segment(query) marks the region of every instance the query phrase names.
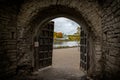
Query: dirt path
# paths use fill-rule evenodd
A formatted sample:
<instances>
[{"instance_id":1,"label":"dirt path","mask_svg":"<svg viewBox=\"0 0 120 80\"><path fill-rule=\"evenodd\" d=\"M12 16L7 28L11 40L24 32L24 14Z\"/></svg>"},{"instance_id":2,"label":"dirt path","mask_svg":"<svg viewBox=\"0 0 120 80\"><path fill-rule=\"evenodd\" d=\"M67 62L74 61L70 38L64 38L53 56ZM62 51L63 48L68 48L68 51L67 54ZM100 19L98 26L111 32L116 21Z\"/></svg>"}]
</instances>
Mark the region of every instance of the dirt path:
<instances>
[{"instance_id":1,"label":"dirt path","mask_svg":"<svg viewBox=\"0 0 120 80\"><path fill-rule=\"evenodd\" d=\"M53 52L53 67L56 68L62 68L71 69L69 68L74 69L78 70L79 69L80 61L80 52L79 48L65 48L63 49L54 49Z\"/></svg>"},{"instance_id":2,"label":"dirt path","mask_svg":"<svg viewBox=\"0 0 120 80\"><path fill-rule=\"evenodd\" d=\"M54 49L53 52L53 63L52 67L49 68L41 71L38 73L37 80L82 80L80 79L81 77L82 76L85 74L79 69L80 61L80 52L78 48L66 48L64 49Z\"/></svg>"}]
</instances>

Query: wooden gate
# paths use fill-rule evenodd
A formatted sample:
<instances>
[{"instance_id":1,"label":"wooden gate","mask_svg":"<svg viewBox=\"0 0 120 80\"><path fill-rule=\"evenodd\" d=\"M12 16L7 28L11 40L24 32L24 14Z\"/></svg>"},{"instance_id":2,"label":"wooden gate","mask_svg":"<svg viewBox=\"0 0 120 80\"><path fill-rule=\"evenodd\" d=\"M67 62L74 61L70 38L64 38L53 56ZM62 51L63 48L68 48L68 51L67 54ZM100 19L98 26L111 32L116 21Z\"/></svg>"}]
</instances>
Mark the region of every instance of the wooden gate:
<instances>
[{"instance_id":1,"label":"wooden gate","mask_svg":"<svg viewBox=\"0 0 120 80\"><path fill-rule=\"evenodd\" d=\"M34 65L36 68L37 69L43 68L48 66L52 65L52 56L53 44L53 40L54 26L54 22L49 22L49 23L45 25L45 26L41 28L39 35L37 39L37 42L36 40L34 45L35 47L35 55L34 56L35 60L35 64Z\"/></svg>"},{"instance_id":2,"label":"wooden gate","mask_svg":"<svg viewBox=\"0 0 120 80\"><path fill-rule=\"evenodd\" d=\"M81 37L80 44L80 67L85 71L87 71L89 67L89 38L88 33L85 32L83 28L81 28L81 34L80 39Z\"/></svg>"}]
</instances>

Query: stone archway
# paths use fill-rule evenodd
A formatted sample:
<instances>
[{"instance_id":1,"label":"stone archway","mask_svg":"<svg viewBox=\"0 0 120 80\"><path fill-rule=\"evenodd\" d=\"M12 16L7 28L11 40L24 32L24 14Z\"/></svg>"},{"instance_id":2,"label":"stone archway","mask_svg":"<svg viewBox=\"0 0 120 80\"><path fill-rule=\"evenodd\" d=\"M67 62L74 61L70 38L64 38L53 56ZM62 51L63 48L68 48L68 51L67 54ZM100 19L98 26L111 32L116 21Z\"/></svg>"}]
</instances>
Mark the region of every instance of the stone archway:
<instances>
[{"instance_id":1,"label":"stone archway","mask_svg":"<svg viewBox=\"0 0 120 80\"><path fill-rule=\"evenodd\" d=\"M16 67L24 62L26 62L23 64L31 64L32 60L30 56L33 53L31 49L32 49L32 42L34 34L31 33L35 33L37 28L39 24L45 20L50 18L54 12L57 12L62 11L63 13L62 15L74 20L79 23L79 20L84 26L83 22L84 23L89 26L86 26L86 29L88 29L88 32L92 32L92 37L93 43L92 47L94 52L91 51L91 58L97 58L94 60L96 65L97 61L98 63L99 61L101 65L101 66L97 65L95 66L95 70L96 72L93 71L94 65L93 67L92 65L90 70L92 74L91 75L93 76L98 73L101 72L102 78L107 77L110 79L119 77L120 75L119 76L120 68L119 70L120 64L120 54L119 56L120 50L120 34L120 30L119 26L120 16L119 17L120 5L119 7L120 1L118 0L17 0L13 1L5 0L1 0L0 3L0 52L1 56L0 57L1 61L0 62L1 63L0 67L2 68L0 71L0 77L4 78L10 74L15 73ZM55 9L53 8L57 8L53 12L53 13L49 14L49 10L53 10ZM44 14L48 15L50 16L44 16L46 15ZM99 60L99 58L101 58L100 62ZM24 60L25 57L25 61L21 61ZM53 15L56 16L57 18L57 15ZM45 9L50 9L48 10ZM40 12L43 11L45 12ZM72 13L71 15L69 14ZM96 54L98 55L93 55Z\"/></svg>"},{"instance_id":2,"label":"stone archway","mask_svg":"<svg viewBox=\"0 0 120 80\"><path fill-rule=\"evenodd\" d=\"M95 29L91 24L92 23L87 22L84 17L83 17L79 11L74 8L69 7L64 5L49 5L51 6L41 8L41 10L36 13L38 14L33 15L33 17L28 21L30 22L26 22L24 25L20 26L19 25L20 31L18 32L22 32L21 29L22 31L23 29L23 33L21 33L21 37L25 40L26 40L24 44L26 44L26 46L34 45L32 44L34 43L33 40L34 36L38 35L38 33L40 30L42 25L43 25L50 20L57 17L66 17L71 19L79 23L82 27L85 33L89 34L89 38L91 39L87 39L91 42L92 47L91 45L90 47L89 55L93 55L90 58L90 69L86 72L90 75L92 75L93 71L95 72L99 69L100 71L100 64L95 64L100 60L100 56L98 60L95 59L95 57L98 51L99 53L100 51L101 50L97 51L93 50L96 48L93 46L98 45L100 49L100 45L101 47L99 40L101 36L99 35L101 34L94 34L97 33ZM26 59L29 61L24 61L24 60L22 57L21 60L18 60L18 64L19 62L30 62L31 64L32 60L30 56L31 54L33 55L34 53L29 54L31 53L28 52L33 52L29 50L29 47L25 49L25 55L30 59ZM95 70L94 66L98 66L97 67ZM23 17L20 15L19 15L19 17ZM22 23L18 23L18 25L20 24ZM19 20L21 18L18 18L18 19ZM23 41L22 38L21 41ZM31 40L30 42L28 41ZM26 43L27 40L27 45ZM22 22L21 20L20 22ZM19 46L18 48L20 48ZM94 55L94 59L93 57ZM24 63L20 63L22 64ZM93 42L95 43L92 43ZM22 45L21 46L22 48ZM33 66L34 68L34 65Z\"/></svg>"}]
</instances>

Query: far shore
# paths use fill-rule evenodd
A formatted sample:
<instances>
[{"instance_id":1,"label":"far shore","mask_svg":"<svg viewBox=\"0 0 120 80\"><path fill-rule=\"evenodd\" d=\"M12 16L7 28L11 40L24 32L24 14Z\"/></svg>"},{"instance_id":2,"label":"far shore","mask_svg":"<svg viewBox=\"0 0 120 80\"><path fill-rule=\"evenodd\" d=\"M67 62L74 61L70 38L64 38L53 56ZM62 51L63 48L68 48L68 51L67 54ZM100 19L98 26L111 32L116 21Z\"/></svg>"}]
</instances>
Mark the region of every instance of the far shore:
<instances>
[{"instance_id":1,"label":"far shore","mask_svg":"<svg viewBox=\"0 0 120 80\"><path fill-rule=\"evenodd\" d=\"M81 46L70 46L72 47L68 46L60 46L62 47L57 47L52 49L59 49L70 48L76 48Z\"/></svg>"}]
</instances>

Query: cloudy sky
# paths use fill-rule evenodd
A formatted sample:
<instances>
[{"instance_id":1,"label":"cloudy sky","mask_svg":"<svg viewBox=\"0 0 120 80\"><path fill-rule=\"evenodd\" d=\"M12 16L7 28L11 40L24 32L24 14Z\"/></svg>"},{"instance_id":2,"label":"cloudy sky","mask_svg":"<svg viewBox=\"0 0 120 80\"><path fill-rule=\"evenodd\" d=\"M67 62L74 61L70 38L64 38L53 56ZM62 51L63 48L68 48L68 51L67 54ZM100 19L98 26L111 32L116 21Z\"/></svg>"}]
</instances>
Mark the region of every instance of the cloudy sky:
<instances>
[{"instance_id":1,"label":"cloudy sky","mask_svg":"<svg viewBox=\"0 0 120 80\"><path fill-rule=\"evenodd\" d=\"M68 35L73 34L77 31L77 27L80 27L78 26L80 25L75 22L67 18L61 17L57 18L56 18L51 21L54 21L55 22L55 26L54 31L57 32L61 32Z\"/></svg>"}]
</instances>

